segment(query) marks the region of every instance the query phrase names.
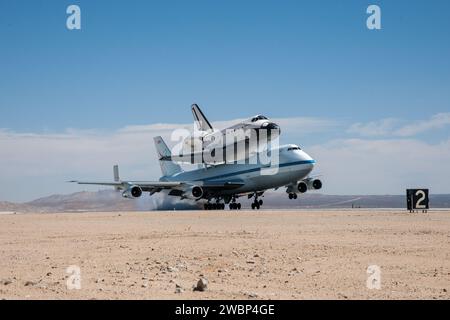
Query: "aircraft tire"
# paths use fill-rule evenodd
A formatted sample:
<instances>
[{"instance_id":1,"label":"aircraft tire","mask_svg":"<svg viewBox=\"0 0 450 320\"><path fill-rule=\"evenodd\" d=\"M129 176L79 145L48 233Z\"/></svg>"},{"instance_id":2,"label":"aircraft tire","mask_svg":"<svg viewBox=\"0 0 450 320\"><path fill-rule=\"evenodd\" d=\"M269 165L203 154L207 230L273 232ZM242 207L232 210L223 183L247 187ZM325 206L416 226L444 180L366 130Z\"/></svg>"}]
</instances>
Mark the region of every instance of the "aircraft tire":
<instances>
[{"instance_id":1,"label":"aircraft tire","mask_svg":"<svg viewBox=\"0 0 450 320\"><path fill-rule=\"evenodd\" d=\"M293 199L293 194L291 192L289 195L289 199Z\"/></svg>"},{"instance_id":2,"label":"aircraft tire","mask_svg":"<svg viewBox=\"0 0 450 320\"><path fill-rule=\"evenodd\" d=\"M259 205L262 206L263 205L263 201L261 198L259 201Z\"/></svg>"},{"instance_id":3,"label":"aircraft tire","mask_svg":"<svg viewBox=\"0 0 450 320\"><path fill-rule=\"evenodd\" d=\"M255 204L253 202L251 205L252 210L256 209L255 208Z\"/></svg>"},{"instance_id":4,"label":"aircraft tire","mask_svg":"<svg viewBox=\"0 0 450 320\"><path fill-rule=\"evenodd\" d=\"M237 205L237 209L240 210L241 210L241 205L239 202Z\"/></svg>"}]
</instances>

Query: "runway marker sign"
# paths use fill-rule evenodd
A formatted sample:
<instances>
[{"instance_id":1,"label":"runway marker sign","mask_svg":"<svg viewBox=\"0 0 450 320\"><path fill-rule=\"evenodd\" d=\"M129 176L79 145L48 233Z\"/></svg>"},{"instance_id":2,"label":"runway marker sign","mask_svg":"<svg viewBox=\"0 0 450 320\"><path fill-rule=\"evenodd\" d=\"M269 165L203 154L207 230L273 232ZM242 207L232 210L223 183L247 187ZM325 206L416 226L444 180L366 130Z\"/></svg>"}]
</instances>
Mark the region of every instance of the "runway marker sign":
<instances>
[{"instance_id":1,"label":"runway marker sign","mask_svg":"<svg viewBox=\"0 0 450 320\"><path fill-rule=\"evenodd\" d=\"M407 209L411 212L422 210L422 212L426 212L429 208L429 190L427 189L407 189L406 191Z\"/></svg>"}]
</instances>

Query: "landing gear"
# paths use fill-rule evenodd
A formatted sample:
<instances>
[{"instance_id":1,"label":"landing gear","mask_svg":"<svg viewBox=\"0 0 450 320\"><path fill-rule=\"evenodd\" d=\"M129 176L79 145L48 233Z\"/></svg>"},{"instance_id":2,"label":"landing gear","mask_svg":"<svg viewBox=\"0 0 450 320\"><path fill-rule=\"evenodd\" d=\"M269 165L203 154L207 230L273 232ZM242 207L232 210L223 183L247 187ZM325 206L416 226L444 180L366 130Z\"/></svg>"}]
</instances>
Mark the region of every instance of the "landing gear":
<instances>
[{"instance_id":1,"label":"landing gear","mask_svg":"<svg viewBox=\"0 0 450 320\"><path fill-rule=\"evenodd\" d=\"M236 197L233 197L232 200L229 205L230 210L239 210L241 209L241 205L240 203L236 203Z\"/></svg>"},{"instance_id":2,"label":"landing gear","mask_svg":"<svg viewBox=\"0 0 450 320\"><path fill-rule=\"evenodd\" d=\"M251 207L254 211L255 209L259 210L262 206L263 204L263 200L261 199L258 200L258 195L259 194L255 193L255 197L254 201L251 205Z\"/></svg>"},{"instance_id":3,"label":"landing gear","mask_svg":"<svg viewBox=\"0 0 450 320\"><path fill-rule=\"evenodd\" d=\"M289 199L297 199L297 194L295 193L289 193Z\"/></svg>"},{"instance_id":4,"label":"landing gear","mask_svg":"<svg viewBox=\"0 0 450 320\"><path fill-rule=\"evenodd\" d=\"M225 208L225 204L220 202L212 203L209 202L204 204L204 209L207 210L224 210Z\"/></svg>"},{"instance_id":5,"label":"landing gear","mask_svg":"<svg viewBox=\"0 0 450 320\"><path fill-rule=\"evenodd\" d=\"M260 205L259 202L254 202L251 204L251 208L254 210L255 209L259 210L260 209Z\"/></svg>"},{"instance_id":6,"label":"landing gear","mask_svg":"<svg viewBox=\"0 0 450 320\"><path fill-rule=\"evenodd\" d=\"M230 210L240 210L241 208L241 204L239 203L230 203L229 206Z\"/></svg>"}]
</instances>

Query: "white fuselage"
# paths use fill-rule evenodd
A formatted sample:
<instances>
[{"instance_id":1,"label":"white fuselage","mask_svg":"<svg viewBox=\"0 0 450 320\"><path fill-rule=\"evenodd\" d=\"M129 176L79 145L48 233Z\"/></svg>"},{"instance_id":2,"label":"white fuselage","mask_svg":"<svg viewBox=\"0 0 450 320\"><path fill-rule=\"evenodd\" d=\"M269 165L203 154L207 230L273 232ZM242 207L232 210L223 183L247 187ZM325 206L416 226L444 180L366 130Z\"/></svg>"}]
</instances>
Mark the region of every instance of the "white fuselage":
<instances>
[{"instance_id":1,"label":"white fuselage","mask_svg":"<svg viewBox=\"0 0 450 320\"><path fill-rule=\"evenodd\" d=\"M205 182L223 181L238 182L243 182L243 185L236 189L231 190L227 189L220 190L220 195L230 195L270 189L281 187L301 180L307 177L313 169L315 162L310 156L295 145L286 145L270 152L279 152L278 160L276 164L267 165L257 164L224 164L180 173L167 177L162 177L160 181L188 181L193 184L201 185Z\"/></svg>"}]
</instances>

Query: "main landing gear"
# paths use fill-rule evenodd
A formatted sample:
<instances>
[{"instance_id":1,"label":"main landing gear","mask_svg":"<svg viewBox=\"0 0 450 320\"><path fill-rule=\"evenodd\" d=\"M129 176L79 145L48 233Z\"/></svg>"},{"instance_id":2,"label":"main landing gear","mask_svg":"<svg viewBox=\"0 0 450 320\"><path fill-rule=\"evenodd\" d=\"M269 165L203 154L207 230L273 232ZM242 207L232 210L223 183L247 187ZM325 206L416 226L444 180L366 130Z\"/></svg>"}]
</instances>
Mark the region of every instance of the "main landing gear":
<instances>
[{"instance_id":1,"label":"main landing gear","mask_svg":"<svg viewBox=\"0 0 450 320\"><path fill-rule=\"evenodd\" d=\"M295 193L289 193L289 199L297 199L297 194Z\"/></svg>"},{"instance_id":2,"label":"main landing gear","mask_svg":"<svg viewBox=\"0 0 450 320\"><path fill-rule=\"evenodd\" d=\"M241 209L241 205L240 203L236 203L236 197L233 197L229 205L230 210L239 210Z\"/></svg>"},{"instance_id":3,"label":"main landing gear","mask_svg":"<svg viewBox=\"0 0 450 320\"><path fill-rule=\"evenodd\" d=\"M258 196L259 195L255 194L255 198L253 204L252 202L251 207L254 211L255 209L259 210L262 206L263 204L263 200L261 199L258 200Z\"/></svg>"},{"instance_id":4,"label":"main landing gear","mask_svg":"<svg viewBox=\"0 0 450 320\"><path fill-rule=\"evenodd\" d=\"M241 204L239 203L230 203L229 206L230 210L240 210L241 208Z\"/></svg>"},{"instance_id":5,"label":"main landing gear","mask_svg":"<svg viewBox=\"0 0 450 320\"><path fill-rule=\"evenodd\" d=\"M226 203L222 202L221 203L222 199L218 199L215 203L210 202L211 198L207 203L204 204L204 209L207 210L224 210L226 205L224 204ZM241 205L240 203L236 203L236 199L237 198L233 197L230 202L229 205L230 210L239 210L241 209ZM225 201L227 201L226 198Z\"/></svg>"},{"instance_id":6,"label":"main landing gear","mask_svg":"<svg viewBox=\"0 0 450 320\"><path fill-rule=\"evenodd\" d=\"M211 203L207 202L209 203L205 203L204 208L206 210L223 210L225 209L225 205L226 204L217 202L215 203Z\"/></svg>"}]
</instances>

